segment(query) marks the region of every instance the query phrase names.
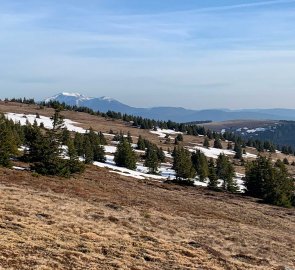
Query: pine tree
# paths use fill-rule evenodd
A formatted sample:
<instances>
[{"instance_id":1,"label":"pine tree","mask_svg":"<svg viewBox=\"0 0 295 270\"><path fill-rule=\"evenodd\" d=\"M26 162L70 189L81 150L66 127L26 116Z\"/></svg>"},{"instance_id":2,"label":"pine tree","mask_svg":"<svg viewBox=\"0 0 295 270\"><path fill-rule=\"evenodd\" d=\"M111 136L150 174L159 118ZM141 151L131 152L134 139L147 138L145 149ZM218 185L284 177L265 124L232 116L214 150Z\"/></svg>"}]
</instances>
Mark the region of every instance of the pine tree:
<instances>
[{"instance_id":1,"label":"pine tree","mask_svg":"<svg viewBox=\"0 0 295 270\"><path fill-rule=\"evenodd\" d=\"M102 145L107 145L107 141L103 133L101 132L100 131L98 135L99 139L99 144Z\"/></svg>"},{"instance_id":2,"label":"pine tree","mask_svg":"<svg viewBox=\"0 0 295 270\"><path fill-rule=\"evenodd\" d=\"M115 154L114 160L117 166L124 167L129 168L127 169L135 170L136 168L136 155L127 139L124 138L119 144L118 144L116 153Z\"/></svg>"},{"instance_id":3,"label":"pine tree","mask_svg":"<svg viewBox=\"0 0 295 270\"><path fill-rule=\"evenodd\" d=\"M76 151L73 140L70 137L67 142L67 148L68 146L67 153L67 154L69 158L67 161L68 170L70 174L76 173L80 173L84 172L85 168L84 164L83 163L79 161L79 158Z\"/></svg>"},{"instance_id":4,"label":"pine tree","mask_svg":"<svg viewBox=\"0 0 295 270\"><path fill-rule=\"evenodd\" d=\"M85 136L84 139L83 147L84 149L84 160L85 164L92 164L94 160L94 152L93 145L92 145L90 140L90 136Z\"/></svg>"},{"instance_id":5,"label":"pine tree","mask_svg":"<svg viewBox=\"0 0 295 270\"><path fill-rule=\"evenodd\" d=\"M74 145L77 153L79 157L84 155L84 149L83 144L84 142L83 135L79 133L75 133L74 141Z\"/></svg>"},{"instance_id":6,"label":"pine tree","mask_svg":"<svg viewBox=\"0 0 295 270\"><path fill-rule=\"evenodd\" d=\"M215 138L214 144L214 148L223 149L221 142L219 138L217 138L216 140Z\"/></svg>"},{"instance_id":7,"label":"pine tree","mask_svg":"<svg viewBox=\"0 0 295 270\"><path fill-rule=\"evenodd\" d=\"M239 143L235 143L235 147L234 148L235 154L234 158L237 159L242 159L242 156L243 154L241 145L237 144Z\"/></svg>"},{"instance_id":8,"label":"pine tree","mask_svg":"<svg viewBox=\"0 0 295 270\"><path fill-rule=\"evenodd\" d=\"M174 157L173 169L175 170L177 179L181 180L182 179L190 179L195 177L196 173L191 160L191 156L190 152L182 147L177 147L179 148L175 148L174 155L173 153Z\"/></svg>"},{"instance_id":9,"label":"pine tree","mask_svg":"<svg viewBox=\"0 0 295 270\"><path fill-rule=\"evenodd\" d=\"M216 171L218 178L223 180L223 184L222 186L223 190L225 190L231 192L237 192L238 190L237 184L235 180L234 179L234 169L232 164L228 158L224 154L220 154L217 160L216 165Z\"/></svg>"},{"instance_id":10,"label":"pine tree","mask_svg":"<svg viewBox=\"0 0 295 270\"><path fill-rule=\"evenodd\" d=\"M131 145L133 142L133 140L130 132L128 131L127 136L127 140Z\"/></svg>"},{"instance_id":11,"label":"pine tree","mask_svg":"<svg viewBox=\"0 0 295 270\"><path fill-rule=\"evenodd\" d=\"M200 181L204 181L208 176L209 172L207 159L203 153L199 150L196 151L196 152L192 154L192 162L195 169L200 179Z\"/></svg>"},{"instance_id":12,"label":"pine tree","mask_svg":"<svg viewBox=\"0 0 295 270\"><path fill-rule=\"evenodd\" d=\"M93 160L95 161L104 163L106 160L105 154L105 150L103 146L99 145L96 145L93 150L94 152Z\"/></svg>"},{"instance_id":13,"label":"pine tree","mask_svg":"<svg viewBox=\"0 0 295 270\"><path fill-rule=\"evenodd\" d=\"M204 140L203 146L207 148L211 147L210 146L210 143L208 138L207 136Z\"/></svg>"},{"instance_id":14,"label":"pine tree","mask_svg":"<svg viewBox=\"0 0 295 270\"><path fill-rule=\"evenodd\" d=\"M65 145L67 145L69 140L70 140L70 133L67 128L64 128L62 132L62 143Z\"/></svg>"},{"instance_id":15,"label":"pine tree","mask_svg":"<svg viewBox=\"0 0 295 270\"><path fill-rule=\"evenodd\" d=\"M164 161L165 163L166 158L165 154L162 148L160 147L161 148L156 147L157 151L157 156L159 161L163 163Z\"/></svg>"},{"instance_id":16,"label":"pine tree","mask_svg":"<svg viewBox=\"0 0 295 270\"><path fill-rule=\"evenodd\" d=\"M146 146L144 140L140 134L138 140L137 145L137 149L140 150L145 150Z\"/></svg>"},{"instance_id":17,"label":"pine tree","mask_svg":"<svg viewBox=\"0 0 295 270\"><path fill-rule=\"evenodd\" d=\"M208 188L214 190L218 190L218 178L216 172L215 163L214 165L214 160L212 159L210 159L208 165L209 169L209 173L208 177L209 179Z\"/></svg>"},{"instance_id":18,"label":"pine tree","mask_svg":"<svg viewBox=\"0 0 295 270\"><path fill-rule=\"evenodd\" d=\"M145 160L145 161L144 165L149 168L149 172L154 174L157 173L159 164L160 162L158 158L157 149L158 151L158 149L152 146L151 146L146 149Z\"/></svg>"},{"instance_id":19,"label":"pine tree","mask_svg":"<svg viewBox=\"0 0 295 270\"><path fill-rule=\"evenodd\" d=\"M13 132L7 124L3 118L0 121L0 166L9 167L11 166L10 156L17 154L17 145L15 139L13 135Z\"/></svg>"},{"instance_id":20,"label":"pine tree","mask_svg":"<svg viewBox=\"0 0 295 270\"><path fill-rule=\"evenodd\" d=\"M272 164L270 160L264 157L259 156L256 160L251 162L247 164L245 181L246 191L248 195L263 199L267 203L268 203L280 206L289 207L291 206L293 202L295 189L294 184L294 179L290 177L286 167L282 161L278 160L274 166Z\"/></svg>"},{"instance_id":21,"label":"pine tree","mask_svg":"<svg viewBox=\"0 0 295 270\"><path fill-rule=\"evenodd\" d=\"M45 136L39 137L39 141L37 144L38 148L36 152L38 156L32 159L36 161L32 165L32 169L41 174L50 175L57 175L64 176L67 172L65 162L61 157L62 153L62 130L64 126L63 118L60 114L59 111L55 111L55 113L51 119L52 119L53 128L51 130L47 130Z\"/></svg>"}]
</instances>

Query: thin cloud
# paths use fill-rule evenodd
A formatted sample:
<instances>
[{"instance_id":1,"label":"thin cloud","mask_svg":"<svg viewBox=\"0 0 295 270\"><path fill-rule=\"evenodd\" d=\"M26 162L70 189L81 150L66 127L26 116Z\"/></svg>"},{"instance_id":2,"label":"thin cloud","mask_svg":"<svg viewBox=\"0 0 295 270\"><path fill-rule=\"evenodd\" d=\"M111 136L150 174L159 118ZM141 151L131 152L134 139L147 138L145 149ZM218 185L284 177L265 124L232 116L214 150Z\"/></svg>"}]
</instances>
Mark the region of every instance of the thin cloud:
<instances>
[{"instance_id":1,"label":"thin cloud","mask_svg":"<svg viewBox=\"0 0 295 270\"><path fill-rule=\"evenodd\" d=\"M228 11L230 10L250 8L261 7L275 5L279 5L286 4L295 3L295 0L272 0L270 1L264 1L253 3L237 4L233 5L215 6L216 7L203 8L184 10L173 11L156 13L150 14L129 14L128 17L132 16L135 17L153 17L173 15L181 15L188 14L205 13L223 11ZM125 17L124 15L122 16L119 15L115 17Z\"/></svg>"}]
</instances>

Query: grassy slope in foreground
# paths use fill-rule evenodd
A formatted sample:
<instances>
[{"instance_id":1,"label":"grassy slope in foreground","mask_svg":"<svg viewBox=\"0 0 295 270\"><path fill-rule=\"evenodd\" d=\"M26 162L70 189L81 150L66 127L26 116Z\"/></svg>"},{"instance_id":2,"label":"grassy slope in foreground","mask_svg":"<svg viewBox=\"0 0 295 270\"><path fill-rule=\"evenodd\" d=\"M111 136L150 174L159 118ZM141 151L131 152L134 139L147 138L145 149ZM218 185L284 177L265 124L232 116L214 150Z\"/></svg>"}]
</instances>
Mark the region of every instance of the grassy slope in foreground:
<instances>
[{"instance_id":1,"label":"grassy slope in foreground","mask_svg":"<svg viewBox=\"0 0 295 270\"><path fill-rule=\"evenodd\" d=\"M90 166L84 175L69 179L34 177L29 172L17 172L5 169L0 169L0 267L6 269L144 269L278 269L282 266L295 267L294 255L295 243L295 210L259 204L253 200L234 195L210 192L203 189L182 187L157 183L144 182L110 173L106 170Z\"/></svg>"}]
</instances>

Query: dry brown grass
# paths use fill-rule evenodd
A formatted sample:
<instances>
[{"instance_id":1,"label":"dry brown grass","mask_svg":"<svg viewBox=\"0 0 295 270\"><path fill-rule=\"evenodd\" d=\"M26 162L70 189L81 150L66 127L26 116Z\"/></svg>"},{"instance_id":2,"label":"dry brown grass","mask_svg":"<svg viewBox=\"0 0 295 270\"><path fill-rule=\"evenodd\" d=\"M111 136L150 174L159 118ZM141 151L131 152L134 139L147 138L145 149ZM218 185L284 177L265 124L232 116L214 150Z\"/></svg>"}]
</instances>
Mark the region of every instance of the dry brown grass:
<instances>
[{"instance_id":1,"label":"dry brown grass","mask_svg":"<svg viewBox=\"0 0 295 270\"><path fill-rule=\"evenodd\" d=\"M154 182L141 181L113 174L104 169L89 167L84 175L69 179L42 177L33 177L29 172L17 172L5 169L0 169L0 269L160 269L277 269L281 266L295 267L294 251L295 247L295 210L278 208L257 203L253 199L227 194L210 192L203 189L182 187Z\"/></svg>"}]
</instances>

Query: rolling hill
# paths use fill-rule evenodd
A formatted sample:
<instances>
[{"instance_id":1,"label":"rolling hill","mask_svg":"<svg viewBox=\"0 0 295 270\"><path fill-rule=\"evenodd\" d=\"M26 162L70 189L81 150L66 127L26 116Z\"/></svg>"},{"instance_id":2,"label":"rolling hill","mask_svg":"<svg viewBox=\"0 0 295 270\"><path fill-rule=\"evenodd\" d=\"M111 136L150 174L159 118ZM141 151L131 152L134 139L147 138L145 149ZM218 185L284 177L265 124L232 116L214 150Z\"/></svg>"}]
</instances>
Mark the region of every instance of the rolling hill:
<instances>
[{"instance_id":1,"label":"rolling hill","mask_svg":"<svg viewBox=\"0 0 295 270\"><path fill-rule=\"evenodd\" d=\"M109 97L91 98L78 93L71 93L63 92L52 97L45 99L45 102L55 100L68 105L74 105L88 107L96 111L106 112L109 110L152 119L161 120L170 120L178 122L207 121L221 121L245 119L262 120L295 120L295 110L289 109L268 109L246 110L209 109L207 110L192 110L179 107L168 107L138 108L129 106Z\"/></svg>"}]
</instances>

